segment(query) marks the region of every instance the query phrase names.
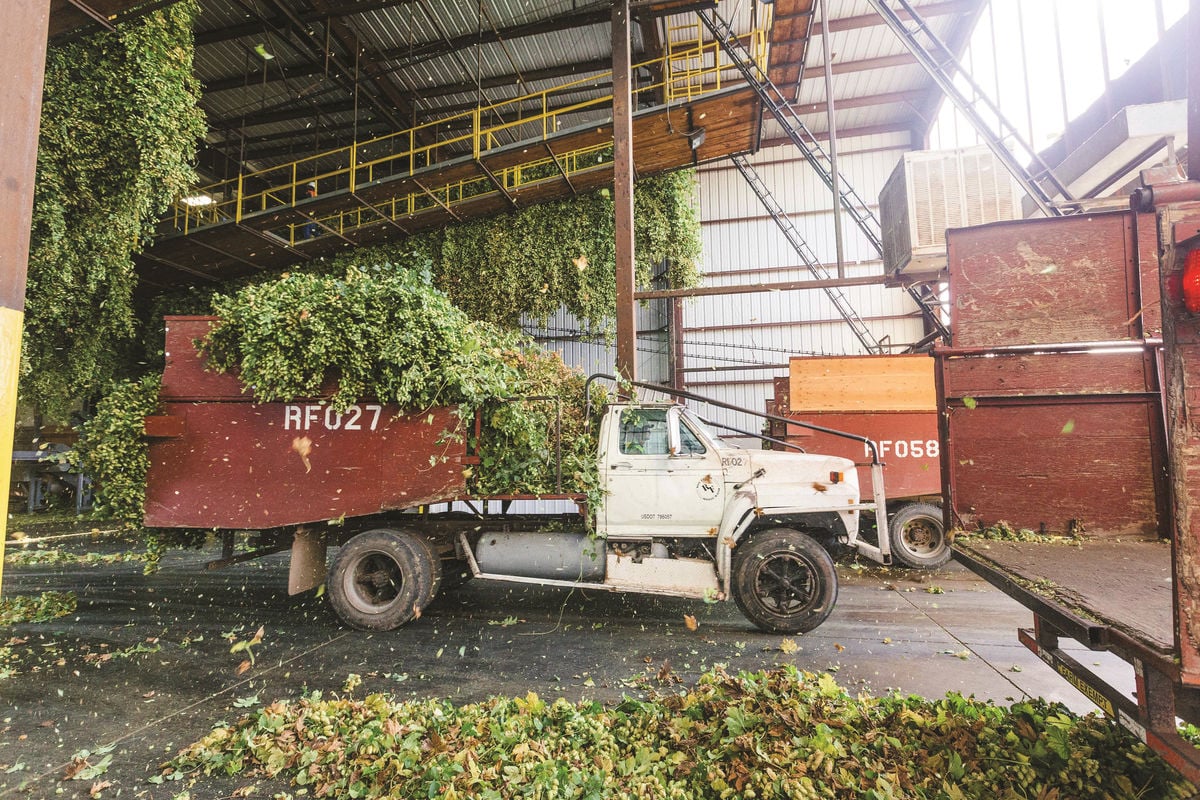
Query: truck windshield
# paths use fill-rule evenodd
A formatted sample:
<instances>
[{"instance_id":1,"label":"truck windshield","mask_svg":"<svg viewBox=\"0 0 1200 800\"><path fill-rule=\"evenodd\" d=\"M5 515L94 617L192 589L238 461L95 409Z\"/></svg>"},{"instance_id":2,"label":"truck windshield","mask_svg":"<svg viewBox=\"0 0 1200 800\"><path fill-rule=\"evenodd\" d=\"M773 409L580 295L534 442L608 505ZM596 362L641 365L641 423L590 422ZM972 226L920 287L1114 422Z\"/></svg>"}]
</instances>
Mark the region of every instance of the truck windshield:
<instances>
[{"instance_id":1,"label":"truck windshield","mask_svg":"<svg viewBox=\"0 0 1200 800\"><path fill-rule=\"evenodd\" d=\"M722 437L716 433L714 429L689 411L685 411L683 415L686 419L686 425L689 425L698 430L710 441L718 448L735 448L738 446L722 439Z\"/></svg>"}]
</instances>

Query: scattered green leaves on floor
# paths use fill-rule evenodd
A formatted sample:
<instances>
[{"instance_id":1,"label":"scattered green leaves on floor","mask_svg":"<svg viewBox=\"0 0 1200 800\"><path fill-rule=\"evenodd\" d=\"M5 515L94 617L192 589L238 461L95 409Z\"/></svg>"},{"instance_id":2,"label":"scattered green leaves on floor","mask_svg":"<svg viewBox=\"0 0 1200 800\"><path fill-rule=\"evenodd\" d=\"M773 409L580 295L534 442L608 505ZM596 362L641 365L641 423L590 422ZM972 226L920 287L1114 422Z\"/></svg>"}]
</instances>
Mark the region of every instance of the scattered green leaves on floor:
<instances>
[{"instance_id":1,"label":"scattered green leaves on floor","mask_svg":"<svg viewBox=\"0 0 1200 800\"><path fill-rule=\"evenodd\" d=\"M1053 543L1060 543L1072 544L1077 546L1082 544L1082 539L1078 536L1065 536L1044 534L1025 528L1017 528L1005 521L1000 521L992 525L976 530L957 529L951 533L951 541L982 540L1018 542Z\"/></svg>"},{"instance_id":2,"label":"scattered green leaves on floor","mask_svg":"<svg viewBox=\"0 0 1200 800\"><path fill-rule=\"evenodd\" d=\"M74 592L45 591L38 595L20 595L0 596L0 626L27 623L47 622L71 613L76 610L77 600Z\"/></svg>"},{"instance_id":3,"label":"scattered green leaves on floor","mask_svg":"<svg viewBox=\"0 0 1200 800\"><path fill-rule=\"evenodd\" d=\"M6 564L16 566L71 565L96 566L136 561L145 561L147 557L144 553L125 551L104 554L93 552L79 554L56 548L36 549L13 549L6 550L4 560Z\"/></svg>"},{"instance_id":4,"label":"scattered green leaves on floor","mask_svg":"<svg viewBox=\"0 0 1200 800\"><path fill-rule=\"evenodd\" d=\"M312 797L589 798L947 798L951 800L1006 798L1189 798L1196 789L1113 722L1098 716L1076 717L1062 706L1037 699L1005 708L952 694L936 702L912 696L852 697L828 674L816 675L786 668L732 676L719 669L703 675L695 689L677 695L665 690L609 707L596 702L543 701L535 693L458 707L444 700L398 702L379 694L325 698L318 693L261 707L232 725L222 723L163 767L163 777L254 774L289 780Z\"/></svg>"}]
</instances>

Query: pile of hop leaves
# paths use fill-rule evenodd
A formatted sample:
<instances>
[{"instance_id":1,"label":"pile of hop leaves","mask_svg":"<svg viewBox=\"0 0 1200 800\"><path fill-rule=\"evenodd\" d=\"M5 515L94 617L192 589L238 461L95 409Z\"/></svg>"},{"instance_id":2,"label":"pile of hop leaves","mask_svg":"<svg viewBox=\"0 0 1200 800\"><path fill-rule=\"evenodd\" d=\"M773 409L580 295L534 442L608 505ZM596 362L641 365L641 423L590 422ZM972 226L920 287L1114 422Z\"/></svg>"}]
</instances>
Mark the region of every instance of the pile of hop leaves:
<instances>
[{"instance_id":1,"label":"pile of hop leaves","mask_svg":"<svg viewBox=\"0 0 1200 800\"><path fill-rule=\"evenodd\" d=\"M144 561L147 557L143 554L129 552L101 553L89 552L82 555L58 549L43 549L9 550L5 553L4 562L16 566L60 565L64 564L90 566L109 565L133 561Z\"/></svg>"},{"instance_id":2,"label":"pile of hop leaves","mask_svg":"<svg viewBox=\"0 0 1200 800\"><path fill-rule=\"evenodd\" d=\"M157 410L161 379L159 375L150 375L138 380L117 381L97 405L94 415L81 426L79 439L69 457L76 467L95 481L94 513L99 517L117 519L132 525L139 525L143 515L146 475L149 464L148 445L144 438L144 418Z\"/></svg>"},{"instance_id":3,"label":"pile of hop leaves","mask_svg":"<svg viewBox=\"0 0 1200 800\"><path fill-rule=\"evenodd\" d=\"M211 367L219 371L236 370L256 399L263 402L320 397L332 388L329 403L342 412L358 399L367 397L413 410L463 403L474 406L489 398L503 396L518 376L501 355L505 338L492 327L471 321L430 283L428 272L377 264L366 267L351 265L341 274L292 273L270 282L248 286L231 295L214 297L213 310L220 320L200 346Z\"/></svg>"},{"instance_id":4,"label":"pile of hop leaves","mask_svg":"<svg viewBox=\"0 0 1200 800\"><path fill-rule=\"evenodd\" d=\"M731 676L720 670L704 674L693 691L626 700L612 708L593 702L542 701L536 694L457 707L443 699L397 703L382 695L323 699L319 693L269 705L231 725L223 723L164 767L164 776L178 778L188 773L231 775L247 772L288 779L316 797L573 798L945 798L949 800L1008 798L1187 798L1196 790L1141 743L1102 716L1075 717L1062 706L1037 700L1001 707L952 694L939 701L899 695L876 698L851 696L827 674L816 675L787 668Z\"/></svg>"},{"instance_id":5,"label":"pile of hop leaves","mask_svg":"<svg viewBox=\"0 0 1200 800\"><path fill-rule=\"evenodd\" d=\"M47 622L74 612L77 606L77 596L72 592L47 591L37 595L20 595L0 597L0 625Z\"/></svg>"},{"instance_id":6,"label":"pile of hop leaves","mask_svg":"<svg viewBox=\"0 0 1200 800\"><path fill-rule=\"evenodd\" d=\"M483 434L479 443L480 467L471 474L471 490L480 495L512 493L538 494L573 492L588 494L592 502L596 502L599 483L596 455L597 444L594 421L586 417L586 380L580 372L566 366L559 355L526 342L525 348L507 348L503 355L519 376L509 388L508 400L488 403L483 411ZM592 408L601 408L605 400L599 387L593 387Z\"/></svg>"},{"instance_id":7,"label":"pile of hop leaves","mask_svg":"<svg viewBox=\"0 0 1200 800\"><path fill-rule=\"evenodd\" d=\"M52 45L47 52L30 250L20 395L51 417L65 417L75 398L95 393L121 373L124 352L133 344L135 271L132 257L150 236L158 217L195 180L194 157L205 132L204 115L199 109L200 85L193 71L193 26L201 5L195 0L185 0L116 26L115 30Z\"/></svg>"},{"instance_id":8,"label":"pile of hop leaves","mask_svg":"<svg viewBox=\"0 0 1200 800\"><path fill-rule=\"evenodd\" d=\"M418 238L418 245L432 260L435 284L473 318L515 327L524 315L543 320L565 308L590 331L607 332L616 310L614 207L611 191L599 190L565 201L540 204L495 217L458 224ZM635 266L637 286L650 287L657 276L673 289L699 285L700 225L695 206L695 174L690 169L642 179L635 188Z\"/></svg>"}]
</instances>

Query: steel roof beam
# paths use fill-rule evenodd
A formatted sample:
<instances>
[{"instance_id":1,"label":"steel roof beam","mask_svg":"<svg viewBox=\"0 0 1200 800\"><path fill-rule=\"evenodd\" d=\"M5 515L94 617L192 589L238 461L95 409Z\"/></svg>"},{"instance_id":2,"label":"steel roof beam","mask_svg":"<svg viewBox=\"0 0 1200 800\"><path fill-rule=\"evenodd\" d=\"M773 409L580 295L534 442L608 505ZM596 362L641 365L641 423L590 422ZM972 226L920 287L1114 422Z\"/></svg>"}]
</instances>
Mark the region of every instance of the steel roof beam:
<instances>
[{"instance_id":1,"label":"steel roof beam","mask_svg":"<svg viewBox=\"0 0 1200 800\"><path fill-rule=\"evenodd\" d=\"M836 74L843 74L914 65L918 64L915 58L908 52L898 54L844 62L835 62L831 64L831 73ZM802 75L802 80L810 80L823 78L823 65L818 64L805 69Z\"/></svg>"},{"instance_id":2,"label":"steel roof beam","mask_svg":"<svg viewBox=\"0 0 1200 800\"><path fill-rule=\"evenodd\" d=\"M845 98L837 98L835 102L838 110L866 107L889 104L914 104L925 101L929 95L924 90L904 90L901 91ZM824 102L806 104L796 104L791 107L797 114L824 114L827 106Z\"/></svg>"},{"instance_id":3,"label":"steel roof beam","mask_svg":"<svg viewBox=\"0 0 1200 800\"><path fill-rule=\"evenodd\" d=\"M438 40L432 40L408 47L387 48L375 54L375 60L382 62L396 61L401 63L384 67L387 72L397 72L417 63L453 53L480 44L490 44L565 30L608 22L609 10L592 8L563 14L529 23L524 23L495 30L486 30ZM245 83L245 74L239 74L217 79L206 84L206 91L213 92L242 87ZM298 78L324 73L323 63L299 65L288 69L288 77ZM268 76L267 83L283 79ZM261 24L256 30L261 31Z\"/></svg>"},{"instance_id":4,"label":"steel roof beam","mask_svg":"<svg viewBox=\"0 0 1200 800\"><path fill-rule=\"evenodd\" d=\"M923 18L928 19L937 16L962 15L974 13L977 9L979 4L978 0L945 0L920 6L917 10ZM828 23L828 28L831 33L880 26L884 24L881 18L875 12L863 15L839 18L831 18ZM902 13L902 18L910 19L907 15Z\"/></svg>"},{"instance_id":5,"label":"steel roof beam","mask_svg":"<svg viewBox=\"0 0 1200 800\"><path fill-rule=\"evenodd\" d=\"M278 15L270 18L241 23L235 25L196 32L195 41L197 46L219 43L261 33L265 25L278 33L286 30L292 23L286 16ZM414 3L417 0L377 0L373 2L362 2L354 4L342 4L338 11L332 13L310 12L295 15L301 24L310 25L334 16L341 18L357 14L387 9Z\"/></svg>"}]
</instances>

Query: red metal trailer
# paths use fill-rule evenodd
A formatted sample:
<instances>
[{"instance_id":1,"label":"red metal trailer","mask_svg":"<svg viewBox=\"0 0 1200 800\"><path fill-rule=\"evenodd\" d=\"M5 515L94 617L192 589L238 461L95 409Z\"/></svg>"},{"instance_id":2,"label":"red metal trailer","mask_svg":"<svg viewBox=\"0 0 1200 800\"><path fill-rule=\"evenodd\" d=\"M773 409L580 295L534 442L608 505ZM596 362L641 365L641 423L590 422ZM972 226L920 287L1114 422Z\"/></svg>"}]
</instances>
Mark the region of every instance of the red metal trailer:
<instances>
[{"instance_id":1,"label":"red metal trailer","mask_svg":"<svg viewBox=\"0 0 1200 800\"><path fill-rule=\"evenodd\" d=\"M232 529L271 529L413 507L466 494L463 467L474 460L467 456L463 438L447 439L442 433L453 426L452 409L438 408L414 415L401 415L395 406L365 403L337 413L319 400L253 404L235 375L207 371L193 343L207 334L215 319L208 317L168 317L166 323L166 363L160 395L165 413L146 419L146 434L154 440L145 507L145 524L151 527L186 527Z\"/></svg>"},{"instance_id":2,"label":"red metal trailer","mask_svg":"<svg viewBox=\"0 0 1200 800\"><path fill-rule=\"evenodd\" d=\"M866 356L792 357L788 377L774 380L775 396L767 405L771 413L803 423L856 433L876 443L885 466L883 471L890 521L892 555L903 565L931 569L950 559L950 549L942 522L940 452L933 359L926 355L870 355ZM835 454L856 461L862 486L871 487L870 452L859 444L799 425L776 422L770 428L772 437L814 452Z\"/></svg>"},{"instance_id":3,"label":"red metal trailer","mask_svg":"<svg viewBox=\"0 0 1200 800\"><path fill-rule=\"evenodd\" d=\"M1177 369L1169 366L1190 358L1170 331L1172 325L1194 337L1197 321L1160 300L1158 228L1154 214L1114 212L993 224L948 232L949 286L954 319L952 345L935 348L946 522L967 532L999 523L1068 538L1064 541L991 541L956 538L955 557L1034 611L1033 628L1019 631L1020 640L1112 716L1160 752L1194 782L1200 777L1200 751L1177 735L1176 717L1200 723L1200 642L1192 630L1197 584L1190 574L1200 529L1179 515L1180 502L1172 500L1172 471L1177 485L1197 485L1182 479L1196 467L1175 456L1184 432L1164 416L1164 399L1179 394L1187 373L1200 378L1200 360ZM1133 666L1138 691L1130 697L1101 678L1063 648L1064 638L1116 654ZM1164 275L1176 270L1175 244L1197 232L1174 222L1179 210L1167 210L1161 218ZM1175 310L1169 315L1164 363L1162 307Z\"/></svg>"}]
</instances>

